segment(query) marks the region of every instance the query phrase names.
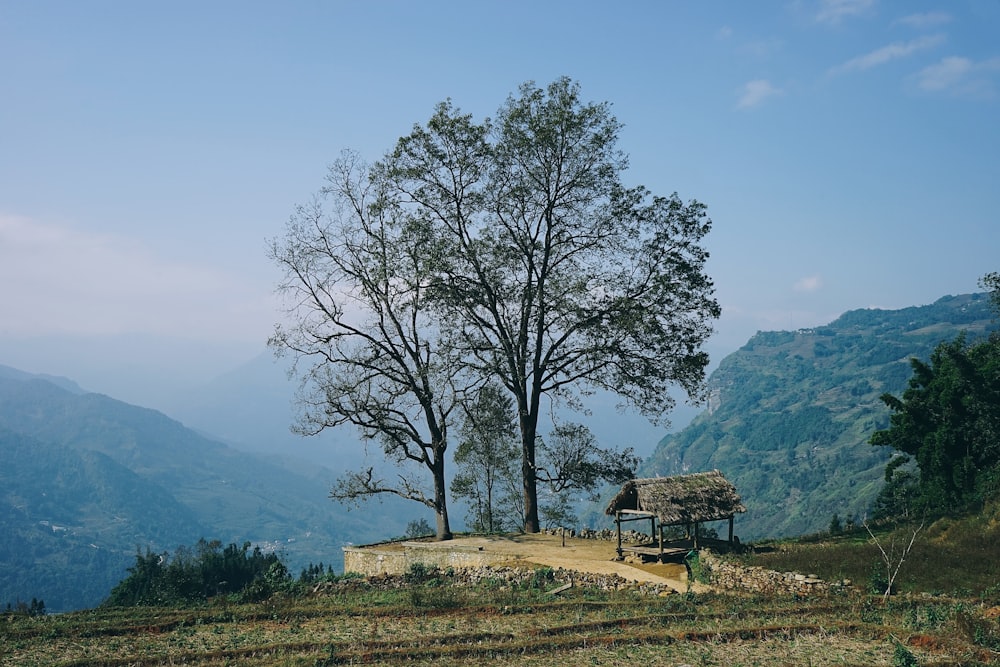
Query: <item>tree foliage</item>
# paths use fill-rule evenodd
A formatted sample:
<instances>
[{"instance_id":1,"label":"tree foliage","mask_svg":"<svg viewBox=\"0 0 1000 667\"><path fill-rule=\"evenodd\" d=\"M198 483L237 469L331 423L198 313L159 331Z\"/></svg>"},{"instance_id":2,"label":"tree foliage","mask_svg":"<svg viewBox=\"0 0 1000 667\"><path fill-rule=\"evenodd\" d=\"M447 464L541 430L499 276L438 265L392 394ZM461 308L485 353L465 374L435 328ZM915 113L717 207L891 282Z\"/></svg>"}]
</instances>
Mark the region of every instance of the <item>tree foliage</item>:
<instances>
[{"instance_id":1,"label":"tree foliage","mask_svg":"<svg viewBox=\"0 0 1000 667\"><path fill-rule=\"evenodd\" d=\"M425 221L442 241L443 252L437 286L438 304L448 321L462 323L450 329L450 343L473 374L499 382L514 398L520 435L525 529L538 531L536 439L547 400L578 407L580 397L593 390L607 390L654 420L664 421L674 402L669 389L678 385L693 396L700 396L708 356L700 348L720 310L712 295L713 285L703 271L707 253L699 244L711 225L700 202L683 203L678 196L654 196L643 187L627 187L620 181L628 160L616 146L620 128L607 103L584 103L577 84L563 77L544 89L528 82L500 108L495 119L478 123L448 102L442 103L425 126L416 126L384 160L385 172L411 217Z\"/></svg>"},{"instance_id":2,"label":"tree foliage","mask_svg":"<svg viewBox=\"0 0 1000 667\"><path fill-rule=\"evenodd\" d=\"M960 334L955 340L942 343L934 350L928 363L912 358L913 375L901 398L886 393L882 398L892 411L889 428L873 433L871 444L891 447L913 458L919 470L919 480L915 492L918 506L931 512L964 510L996 490L1000 463L1000 336L994 334L987 340L969 343L965 334ZM888 483L899 486L896 474L905 475L905 471L897 472L898 466L887 472Z\"/></svg>"},{"instance_id":3,"label":"tree foliage","mask_svg":"<svg viewBox=\"0 0 1000 667\"><path fill-rule=\"evenodd\" d=\"M989 292L991 303L996 314L1000 315L1000 272L990 272L982 277L979 282L979 286Z\"/></svg>"},{"instance_id":4,"label":"tree foliage","mask_svg":"<svg viewBox=\"0 0 1000 667\"><path fill-rule=\"evenodd\" d=\"M344 475L330 494L336 500L354 500L388 492L424 504L436 512L438 538L450 538L445 479L448 420L462 390L455 385L457 374L440 342L440 321L431 316L431 287L437 264L436 242L428 225L405 214L378 168L364 164L357 156L346 152L329 170L326 186L311 205L299 207L288 223L285 238L271 243L270 255L286 272L279 290L291 299L292 324L278 328L268 343L280 353L291 352L303 366L298 431L307 435L329 428L352 424L367 440L380 442L386 457L402 467L412 463L430 473L433 487L429 492L421 480L401 472L396 480L381 479L372 468Z\"/></svg>"}]
</instances>

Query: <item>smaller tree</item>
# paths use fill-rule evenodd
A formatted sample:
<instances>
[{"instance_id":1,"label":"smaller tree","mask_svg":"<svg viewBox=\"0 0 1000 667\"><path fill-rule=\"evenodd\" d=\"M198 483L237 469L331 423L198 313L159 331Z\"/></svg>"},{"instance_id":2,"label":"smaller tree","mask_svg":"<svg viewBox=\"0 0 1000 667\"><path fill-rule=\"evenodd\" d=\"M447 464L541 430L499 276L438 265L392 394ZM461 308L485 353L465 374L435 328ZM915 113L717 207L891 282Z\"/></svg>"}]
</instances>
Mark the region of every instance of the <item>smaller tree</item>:
<instances>
[{"instance_id":1,"label":"smaller tree","mask_svg":"<svg viewBox=\"0 0 1000 667\"><path fill-rule=\"evenodd\" d=\"M475 402L463 405L464 417L460 432L461 440L455 452L455 461L458 471L451 485L452 496L457 500L464 500L469 503L468 522L474 530L490 533L501 532L517 526L521 515L521 505L519 501L520 475L519 457L520 451L512 398L495 385L486 385L478 392Z\"/></svg>"},{"instance_id":2,"label":"smaller tree","mask_svg":"<svg viewBox=\"0 0 1000 667\"><path fill-rule=\"evenodd\" d=\"M884 565L886 576L884 582L883 601L887 601L892 592L893 586L904 563L913 548L917 536L924 526L924 521L913 531L907 544L897 543L897 536L895 532L889 536L888 544L884 545L874 533L865 519L862 523L871 539L877 547Z\"/></svg>"},{"instance_id":3,"label":"smaller tree","mask_svg":"<svg viewBox=\"0 0 1000 667\"><path fill-rule=\"evenodd\" d=\"M590 499L597 500L595 492L601 482L620 484L634 477L634 472L640 461L631 447L622 451L598 448L596 439L586 426L578 423L565 423L556 426L547 442L540 442L541 458L536 475L538 480L548 485L551 490L557 493L576 490L586 493Z\"/></svg>"},{"instance_id":4,"label":"smaller tree","mask_svg":"<svg viewBox=\"0 0 1000 667\"><path fill-rule=\"evenodd\" d=\"M572 493L577 493L587 500L594 501L598 499L597 491L602 484L621 484L634 477L640 461L631 447L621 450L603 449L598 446L596 438L586 426L578 423L557 424L547 440L540 440L537 446L539 461L536 471L536 480L542 484L543 492L540 499L540 510L547 525L564 524L575 520Z\"/></svg>"},{"instance_id":5,"label":"smaller tree","mask_svg":"<svg viewBox=\"0 0 1000 667\"><path fill-rule=\"evenodd\" d=\"M425 517L408 522L405 534L405 537L412 539L434 535L435 531L426 520Z\"/></svg>"},{"instance_id":6,"label":"smaller tree","mask_svg":"<svg viewBox=\"0 0 1000 667\"><path fill-rule=\"evenodd\" d=\"M979 286L983 289L990 291L990 298L995 312L1000 316L1000 272L992 272L983 276L979 281Z\"/></svg>"}]
</instances>

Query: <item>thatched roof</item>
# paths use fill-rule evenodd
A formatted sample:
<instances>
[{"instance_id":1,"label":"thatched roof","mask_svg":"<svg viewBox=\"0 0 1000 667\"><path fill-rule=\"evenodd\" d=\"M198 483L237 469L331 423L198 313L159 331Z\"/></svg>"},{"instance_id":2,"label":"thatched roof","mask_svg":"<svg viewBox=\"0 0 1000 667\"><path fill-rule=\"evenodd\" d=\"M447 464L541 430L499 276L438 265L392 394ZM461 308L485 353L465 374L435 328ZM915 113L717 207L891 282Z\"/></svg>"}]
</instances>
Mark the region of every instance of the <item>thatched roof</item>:
<instances>
[{"instance_id":1,"label":"thatched roof","mask_svg":"<svg viewBox=\"0 0 1000 667\"><path fill-rule=\"evenodd\" d=\"M657 516L663 526L727 519L746 510L735 488L717 469L713 471L668 477L631 480L625 484L606 509L606 514L613 515L620 510L632 510L648 512Z\"/></svg>"}]
</instances>

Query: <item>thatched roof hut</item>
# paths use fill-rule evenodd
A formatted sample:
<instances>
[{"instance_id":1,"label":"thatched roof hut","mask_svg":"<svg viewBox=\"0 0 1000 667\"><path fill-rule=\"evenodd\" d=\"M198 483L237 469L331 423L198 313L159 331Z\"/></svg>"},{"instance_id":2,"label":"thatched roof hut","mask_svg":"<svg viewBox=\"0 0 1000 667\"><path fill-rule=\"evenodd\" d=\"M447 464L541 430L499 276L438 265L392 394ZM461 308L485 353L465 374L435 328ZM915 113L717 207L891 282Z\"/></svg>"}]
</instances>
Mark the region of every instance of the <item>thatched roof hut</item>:
<instances>
[{"instance_id":1,"label":"thatched roof hut","mask_svg":"<svg viewBox=\"0 0 1000 667\"><path fill-rule=\"evenodd\" d=\"M606 513L613 516L620 511L627 510L643 512L655 515L664 526L679 525L727 519L746 510L734 486L718 470L714 471L659 478L629 480L607 506Z\"/></svg>"},{"instance_id":2,"label":"thatched roof hut","mask_svg":"<svg viewBox=\"0 0 1000 667\"><path fill-rule=\"evenodd\" d=\"M618 536L618 556L622 557L623 551L621 528L622 521L651 520L654 536L659 522L659 534L658 547L655 552L644 546L631 547L627 550L648 555L654 553L661 558L665 555L663 526L686 525L690 536L693 525L693 547L698 548L698 524L711 521L729 520L729 544L734 543L733 522L735 514L747 512L734 486L717 469L713 471L668 477L631 480L625 483L606 509L606 514L615 516Z\"/></svg>"}]
</instances>

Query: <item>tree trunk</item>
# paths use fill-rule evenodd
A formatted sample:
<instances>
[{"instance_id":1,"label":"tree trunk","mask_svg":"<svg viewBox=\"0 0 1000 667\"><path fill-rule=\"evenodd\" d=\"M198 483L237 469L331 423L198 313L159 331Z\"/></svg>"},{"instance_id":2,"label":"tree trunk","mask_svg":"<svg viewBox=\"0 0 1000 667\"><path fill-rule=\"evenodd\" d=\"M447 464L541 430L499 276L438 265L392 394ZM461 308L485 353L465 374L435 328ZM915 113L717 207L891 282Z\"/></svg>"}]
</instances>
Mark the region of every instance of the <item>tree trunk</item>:
<instances>
[{"instance_id":1,"label":"tree trunk","mask_svg":"<svg viewBox=\"0 0 1000 667\"><path fill-rule=\"evenodd\" d=\"M540 526L537 495L537 483L535 467L535 437L537 422L526 415L522 417L522 476L524 499L524 531L529 534L540 532Z\"/></svg>"},{"instance_id":2,"label":"tree trunk","mask_svg":"<svg viewBox=\"0 0 1000 667\"><path fill-rule=\"evenodd\" d=\"M524 529L525 533L536 533L540 532L540 525L537 500L537 489L534 471L534 467L530 462L526 453L522 466L524 501Z\"/></svg>"},{"instance_id":3,"label":"tree trunk","mask_svg":"<svg viewBox=\"0 0 1000 667\"><path fill-rule=\"evenodd\" d=\"M436 452L433 466L436 524L436 539L440 541L451 540L453 535L450 529L447 507L446 483L444 471L444 450Z\"/></svg>"},{"instance_id":4,"label":"tree trunk","mask_svg":"<svg viewBox=\"0 0 1000 667\"><path fill-rule=\"evenodd\" d=\"M530 534L540 532L539 512L537 490L536 457L536 440L539 409L540 389L536 382L530 393L518 397L520 429L522 438L522 482L524 498L524 532Z\"/></svg>"}]
</instances>

